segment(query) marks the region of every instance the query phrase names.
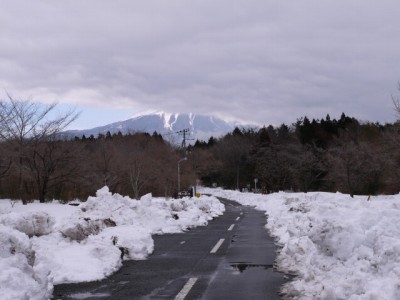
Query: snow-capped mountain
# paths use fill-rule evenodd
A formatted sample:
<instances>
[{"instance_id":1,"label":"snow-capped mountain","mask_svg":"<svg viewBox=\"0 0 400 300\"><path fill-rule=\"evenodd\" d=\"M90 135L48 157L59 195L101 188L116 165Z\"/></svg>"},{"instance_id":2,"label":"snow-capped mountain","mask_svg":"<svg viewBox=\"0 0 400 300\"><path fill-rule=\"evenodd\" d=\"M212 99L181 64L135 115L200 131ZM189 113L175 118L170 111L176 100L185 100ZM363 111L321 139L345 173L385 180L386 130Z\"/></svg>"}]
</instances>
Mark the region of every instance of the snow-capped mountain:
<instances>
[{"instance_id":1,"label":"snow-capped mountain","mask_svg":"<svg viewBox=\"0 0 400 300\"><path fill-rule=\"evenodd\" d=\"M87 137L91 135L106 134L108 131L112 134L120 132L124 134L132 132L146 132L151 134L156 131L157 133L165 135L186 129L189 129L189 134L188 138L203 140L207 141L211 136L218 137L232 131L235 126L247 126L238 122L227 122L220 118L214 116L188 113L179 113L154 112L150 113L147 113L135 115L126 120L117 122L107 125L85 130L72 130L67 132L69 135L81 137L83 134Z\"/></svg>"}]
</instances>

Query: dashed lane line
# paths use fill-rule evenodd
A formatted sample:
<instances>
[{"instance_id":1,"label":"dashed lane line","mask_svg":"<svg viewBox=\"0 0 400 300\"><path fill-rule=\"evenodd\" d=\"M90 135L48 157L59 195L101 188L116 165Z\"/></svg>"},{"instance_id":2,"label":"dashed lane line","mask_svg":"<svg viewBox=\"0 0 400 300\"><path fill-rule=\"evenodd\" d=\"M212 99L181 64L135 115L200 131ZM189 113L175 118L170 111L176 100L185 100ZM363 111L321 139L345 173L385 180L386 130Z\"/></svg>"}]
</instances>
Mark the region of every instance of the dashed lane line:
<instances>
[{"instance_id":1,"label":"dashed lane line","mask_svg":"<svg viewBox=\"0 0 400 300\"><path fill-rule=\"evenodd\" d=\"M228 229L228 231L232 231L233 227L234 229L235 224L232 224Z\"/></svg>"},{"instance_id":2,"label":"dashed lane line","mask_svg":"<svg viewBox=\"0 0 400 300\"><path fill-rule=\"evenodd\" d=\"M174 299L177 300L184 300L185 298L188 294L198 279L199 278L190 278L179 293L177 295Z\"/></svg>"},{"instance_id":3,"label":"dashed lane line","mask_svg":"<svg viewBox=\"0 0 400 300\"><path fill-rule=\"evenodd\" d=\"M240 220L240 217L238 217L237 216L236 221Z\"/></svg>"},{"instance_id":4,"label":"dashed lane line","mask_svg":"<svg viewBox=\"0 0 400 300\"><path fill-rule=\"evenodd\" d=\"M212 249L210 252L211 254L216 253L224 241L226 239L220 239L217 243Z\"/></svg>"}]
</instances>

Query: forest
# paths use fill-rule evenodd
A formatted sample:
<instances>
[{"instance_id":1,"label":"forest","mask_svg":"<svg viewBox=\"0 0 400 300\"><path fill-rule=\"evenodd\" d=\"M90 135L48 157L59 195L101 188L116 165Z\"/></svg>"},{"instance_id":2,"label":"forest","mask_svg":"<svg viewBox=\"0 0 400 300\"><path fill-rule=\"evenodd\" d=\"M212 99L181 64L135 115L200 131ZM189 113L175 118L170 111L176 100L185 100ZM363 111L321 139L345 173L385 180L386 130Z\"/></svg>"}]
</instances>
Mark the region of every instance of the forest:
<instances>
[{"instance_id":1,"label":"forest","mask_svg":"<svg viewBox=\"0 0 400 300\"><path fill-rule=\"evenodd\" d=\"M294 123L258 128L237 128L223 137L212 137L207 141L196 141L185 149L172 145L157 131L152 134L135 132L126 135L106 133L88 137L70 137L63 135L63 130L79 116L72 110L51 119L51 114L57 104L47 106L11 99L0 102L0 198L21 199L25 204L36 198L42 202L54 199L65 201L86 198L105 185L112 191L138 199L148 192L155 196L174 197L178 189L178 179L182 190L199 184L234 189L245 189L265 193L281 191L316 191L339 192L357 195L393 194L400 192L400 123L385 124L362 122L343 113L338 120L327 115L324 119L311 120L305 116L297 119Z\"/></svg>"}]
</instances>

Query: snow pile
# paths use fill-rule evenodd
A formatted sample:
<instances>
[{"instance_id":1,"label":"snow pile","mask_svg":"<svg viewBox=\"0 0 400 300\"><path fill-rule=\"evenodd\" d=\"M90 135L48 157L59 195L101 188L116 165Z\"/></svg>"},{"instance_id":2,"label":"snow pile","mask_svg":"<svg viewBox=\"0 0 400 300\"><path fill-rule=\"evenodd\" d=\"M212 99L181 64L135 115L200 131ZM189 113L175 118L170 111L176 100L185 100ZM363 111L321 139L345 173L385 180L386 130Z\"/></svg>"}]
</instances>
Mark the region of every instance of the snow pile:
<instances>
[{"instance_id":1,"label":"snow pile","mask_svg":"<svg viewBox=\"0 0 400 300\"><path fill-rule=\"evenodd\" d=\"M283 287L284 294L291 299L400 299L400 195L372 197L369 201L367 196L352 197L338 193L280 193L263 195L208 189L203 191L215 195L238 201L243 204L254 206L258 209L265 210L268 217L267 227L282 247L277 259L277 266L281 271L297 275L294 280Z\"/></svg>"},{"instance_id":2,"label":"snow pile","mask_svg":"<svg viewBox=\"0 0 400 300\"><path fill-rule=\"evenodd\" d=\"M52 228L54 224L54 218L50 217L47 213L38 211L40 212L28 212L17 214L19 213L11 213L0 217L0 223L4 225L12 228L22 232L26 234L30 237L35 236L40 236L48 234L52 232Z\"/></svg>"},{"instance_id":3,"label":"snow pile","mask_svg":"<svg viewBox=\"0 0 400 300\"><path fill-rule=\"evenodd\" d=\"M177 232L181 232L191 227L205 225L213 218L224 213L225 207L214 197L203 196L197 199L188 198L167 200L146 195L139 201L111 193L105 187L96 193L96 197L90 197L78 206L64 205L56 201L44 204L35 203L24 206L18 202L13 208L7 200L0 201L0 294L3 299L47 299L51 296L53 284L99 280L111 274L120 268L124 259L145 259L154 249L152 235Z\"/></svg>"},{"instance_id":4,"label":"snow pile","mask_svg":"<svg viewBox=\"0 0 400 300\"><path fill-rule=\"evenodd\" d=\"M48 270L43 269L41 265L35 262L35 254L28 236L21 232L0 224L0 291L1 299L5 300L26 299L34 300L47 299L50 297L53 286L48 277Z\"/></svg>"}]
</instances>

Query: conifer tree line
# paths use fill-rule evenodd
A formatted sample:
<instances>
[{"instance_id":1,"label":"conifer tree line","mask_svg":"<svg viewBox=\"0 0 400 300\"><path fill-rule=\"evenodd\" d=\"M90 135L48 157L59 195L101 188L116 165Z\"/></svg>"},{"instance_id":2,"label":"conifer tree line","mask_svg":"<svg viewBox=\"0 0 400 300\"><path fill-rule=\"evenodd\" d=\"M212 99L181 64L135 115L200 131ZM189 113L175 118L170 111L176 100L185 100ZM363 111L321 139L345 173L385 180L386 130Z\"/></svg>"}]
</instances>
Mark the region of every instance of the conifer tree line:
<instances>
[{"instance_id":1,"label":"conifer tree line","mask_svg":"<svg viewBox=\"0 0 400 300\"><path fill-rule=\"evenodd\" d=\"M124 135L107 133L96 136L63 137L62 131L79 116L75 111L53 114L57 104L41 105L26 101L15 100L10 97L0 102L0 198L21 199L26 203L35 198L43 202L54 199L69 201L77 198L84 200L106 184L111 191L138 199L143 195L151 192L155 196L173 197L177 191L177 165L180 160L180 184L183 190L199 183L208 186L215 185L232 189L255 188L255 178L257 190L263 192L274 192L284 190L341 192L356 195L392 194L400 192L400 123L382 125L378 123L361 122L343 114L337 120L328 116L317 120L304 117L289 125L283 124L277 127L269 126L258 129L236 129L220 138L211 137L207 142L198 140L186 149L182 149L170 143L158 132L152 134L136 132ZM181 161L185 155L187 160Z\"/></svg>"},{"instance_id":2,"label":"conifer tree line","mask_svg":"<svg viewBox=\"0 0 400 300\"><path fill-rule=\"evenodd\" d=\"M305 116L289 126L284 124L278 127L268 126L258 130L237 128L231 133L218 140L213 140L209 143L196 142L193 148L198 148L209 153L214 160L214 168L210 167L202 175L203 183L210 185L215 182L219 185L229 188L257 188L264 192L291 191L302 192L315 191L340 192L356 195L394 194L400 192L400 128L399 123L381 125L377 123L361 122L354 118L347 116L343 113L338 120L331 119L329 115L319 120L310 120ZM257 185L253 181L258 178Z\"/></svg>"}]
</instances>

